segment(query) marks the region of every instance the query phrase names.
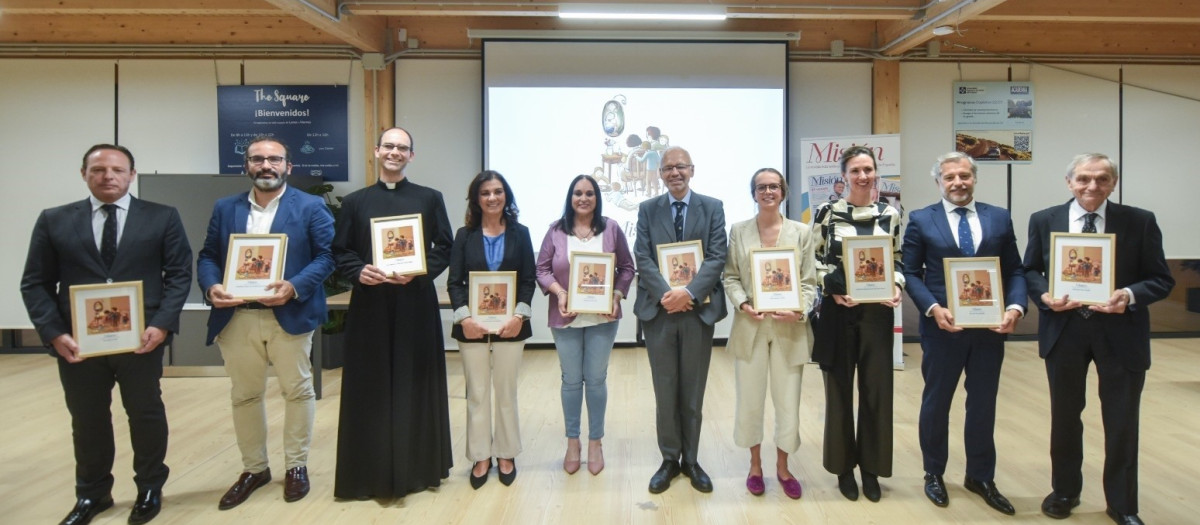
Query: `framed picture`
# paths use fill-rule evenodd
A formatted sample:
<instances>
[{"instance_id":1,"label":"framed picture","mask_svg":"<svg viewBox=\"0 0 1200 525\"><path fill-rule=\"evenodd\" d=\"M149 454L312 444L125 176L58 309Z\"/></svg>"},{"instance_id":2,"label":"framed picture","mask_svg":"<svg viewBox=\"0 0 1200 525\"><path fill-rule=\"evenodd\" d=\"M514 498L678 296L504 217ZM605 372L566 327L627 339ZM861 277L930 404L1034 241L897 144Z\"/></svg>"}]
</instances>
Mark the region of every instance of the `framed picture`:
<instances>
[{"instance_id":1,"label":"framed picture","mask_svg":"<svg viewBox=\"0 0 1200 525\"><path fill-rule=\"evenodd\" d=\"M418 275L427 273L425 254L425 240L423 236L422 217L419 213L410 215L376 218L371 219L371 229L372 249L374 265L390 276L409 275Z\"/></svg>"},{"instance_id":2,"label":"framed picture","mask_svg":"<svg viewBox=\"0 0 1200 525\"><path fill-rule=\"evenodd\" d=\"M948 307L954 318L956 326L967 328L995 328L1002 324L1005 307L999 257L971 257L967 258L944 258L944 273L947 290Z\"/></svg>"},{"instance_id":3,"label":"framed picture","mask_svg":"<svg viewBox=\"0 0 1200 525\"><path fill-rule=\"evenodd\" d=\"M570 256L570 267L567 306L568 311L579 313L589 313L608 314L612 312L615 262L615 255L610 253L572 252Z\"/></svg>"},{"instance_id":4,"label":"framed picture","mask_svg":"<svg viewBox=\"0 0 1200 525\"><path fill-rule=\"evenodd\" d=\"M287 239L286 234L231 234L230 238L223 285L226 291L236 298L250 301L272 295L266 289L268 284L282 279L284 271Z\"/></svg>"},{"instance_id":5,"label":"framed picture","mask_svg":"<svg viewBox=\"0 0 1200 525\"><path fill-rule=\"evenodd\" d=\"M498 333L500 329L514 314L517 273L513 271L502 271L498 272L469 272L468 282L469 294L469 310L472 317L491 333Z\"/></svg>"},{"instance_id":6,"label":"framed picture","mask_svg":"<svg viewBox=\"0 0 1200 525\"><path fill-rule=\"evenodd\" d=\"M844 237L842 241L843 253L843 262L846 280L847 293L854 301L862 303L884 302L894 298L893 271L893 237L882 235L878 236L854 236Z\"/></svg>"},{"instance_id":7,"label":"framed picture","mask_svg":"<svg viewBox=\"0 0 1200 525\"><path fill-rule=\"evenodd\" d=\"M1056 299L1066 296L1085 305L1106 304L1114 292L1115 254L1115 234L1077 234L1058 232L1052 232L1051 237L1049 280L1049 294Z\"/></svg>"},{"instance_id":8,"label":"framed picture","mask_svg":"<svg viewBox=\"0 0 1200 525\"><path fill-rule=\"evenodd\" d=\"M799 251L794 247L751 249L751 259L753 280L752 291L752 306L759 312L794 311L803 311L801 288L797 279Z\"/></svg>"},{"instance_id":9,"label":"framed picture","mask_svg":"<svg viewBox=\"0 0 1200 525\"><path fill-rule=\"evenodd\" d=\"M660 273L672 289L682 288L688 285L695 277L704 258L704 254L701 241L696 240L657 245L657 257ZM703 302L707 304L711 300L706 296Z\"/></svg>"},{"instance_id":10,"label":"framed picture","mask_svg":"<svg viewBox=\"0 0 1200 525\"><path fill-rule=\"evenodd\" d=\"M82 358L135 351L141 346L141 336L145 329L142 280L104 284L76 285L69 287L72 334L80 349L79 354Z\"/></svg>"}]
</instances>

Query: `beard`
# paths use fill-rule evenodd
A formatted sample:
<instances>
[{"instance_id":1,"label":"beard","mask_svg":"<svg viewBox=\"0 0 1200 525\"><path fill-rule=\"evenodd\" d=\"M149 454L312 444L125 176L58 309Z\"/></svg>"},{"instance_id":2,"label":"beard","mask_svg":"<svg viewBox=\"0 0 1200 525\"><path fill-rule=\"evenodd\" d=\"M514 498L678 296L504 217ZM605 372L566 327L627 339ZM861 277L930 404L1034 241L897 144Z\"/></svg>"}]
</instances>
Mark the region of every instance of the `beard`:
<instances>
[{"instance_id":1,"label":"beard","mask_svg":"<svg viewBox=\"0 0 1200 525\"><path fill-rule=\"evenodd\" d=\"M281 187L286 181L288 175L271 172L277 176L274 178L265 178L258 176L252 175L252 182L255 187L263 191L273 191ZM267 171L265 170L259 174L261 174Z\"/></svg>"}]
</instances>

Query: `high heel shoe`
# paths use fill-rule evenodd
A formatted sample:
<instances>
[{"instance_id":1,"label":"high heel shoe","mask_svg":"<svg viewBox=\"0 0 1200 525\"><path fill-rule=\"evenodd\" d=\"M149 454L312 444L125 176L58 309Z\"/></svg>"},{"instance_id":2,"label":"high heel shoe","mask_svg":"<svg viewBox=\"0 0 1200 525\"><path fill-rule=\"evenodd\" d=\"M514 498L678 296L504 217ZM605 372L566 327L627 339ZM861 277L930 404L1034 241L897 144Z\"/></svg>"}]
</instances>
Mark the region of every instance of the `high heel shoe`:
<instances>
[{"instance_id":1,"label":"high heel shoe","mask_svg":"<svg viewBox=\"0 0 1200 525\"><path fill-rule=\"evenodd\" d=\"M569 438L568 440L566 453L563 462L563 469L569 474L574 474L580 468L581 462L581 446L579 438Z\"/></svg>"},{"instance_id":2,"label":"high heel shoe","mask_svg":"<svg viewBox=\"0 0 1200 525\"><path fill-rule=\"evenodd\" d=\"M477 490L487 482L492 465L492 461L489 457L487 461L488 465L488 469L481 475L477 477L474 473L474 469L478 462L472 465L472 469L470 472L470 484L473 489Z\"/></svg>"},{"instance_id":3,"label":"high heel shoe","mask_svg":"<svg viewBox=\"0 0 1200 525\"><path fill-rule=\"evenodd\" d=\"M499 460L497 463L498 477L502 484L509 486L514 482L517 475L517 469L515 463L515 459L506 459L512 464L512 470L506 474L502 469L501 470Z\"/></svg>"},{"instance_id":4,"label":"high heel shoe","mask_svg":"<svg viewBox=\"0 0 1200 525\"><path fill-rule=\"evenodd\" d=\"M589 440L588 462L588 470L592 475L596 475L602 471L605 465L601 440Z\"/></svg>"}]
</instances>

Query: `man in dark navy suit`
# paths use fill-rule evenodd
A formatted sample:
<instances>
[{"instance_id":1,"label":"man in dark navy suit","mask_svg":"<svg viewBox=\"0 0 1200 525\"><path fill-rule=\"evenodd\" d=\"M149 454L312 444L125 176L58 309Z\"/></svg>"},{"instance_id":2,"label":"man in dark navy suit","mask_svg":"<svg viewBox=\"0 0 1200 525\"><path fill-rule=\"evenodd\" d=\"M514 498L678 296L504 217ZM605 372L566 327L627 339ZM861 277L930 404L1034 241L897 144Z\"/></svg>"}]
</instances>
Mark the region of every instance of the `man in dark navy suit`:
<instances>
[{"instance_id":1,"label":"man in dark navy suit","mask_svg":"<svg viewBox=\"0 0 1200 525\"><path fill-rule=\"evenodd\" d=\"M931 172L942 193L942 200L910 214L902 251L908 293L921 312L920 329L923 354L921 368L925 382L919 420L919 436L925 472L925 495L936 505L944 507L950 504L943 479L948 457L948 421L952 400L961 376L966 373L965 386L967 393L964 439L967 458L965 487L1001 513L1012 515L1016 511L993 483L997 456L993 437L996 403L1006 335L1013 331L1026 306L1026 284L1009 211L972 199L978 171L973 158L957 151L939 157ZM949 296L944 273L944 259L954 257L999 257L1002 294L991 292L991 301L1004 301L1003 319L991 329L960 327L948 307L959 295ZM984 283L971 283L978 298L989 299Z\"/></svg>"},{"instance_id":2,"label":"man in dark navy suit","mask_svg":"<svg viewBox=\"0 0 1200 525\"><path fill-rule=\"evenodd\" d=\"M168 429L159 381L162 375L164 347L179 328L179 316L187 296L191 275L191 252L179 214L174 208L137 199L127 193L136 174L132 153L121 145L97 144L85 152L81 173L92 194L87 199L43 211L34 228L20 288L29 316L42 339L53 348L72 421L76 467L76 505L63 521L63 525L83 525L114 504L112 495L115 448L110 408L113 385L119 384L123 405L128 416L138 494L128 521L135 525L148 522L159 513L163 486L170 471L164 463L167 447ZM145 325L140 347L133 352L82 358L79 344L72 335L70 286L141 280Z\"/></svg>"},{"instance_id":3,"label":"man in dark navy suit","mask_svg":"<svg viewBox=\"0 0 1200 525\"><path fill-rule=\"evenodd\" d=\"M1039 352L1045 362L1051 395L1051 432L1052 492L1042 501L1042 512L1051 518L1065 519L1080 502L1083 457L1081 412L1085 406L1088 366L1093 361L1098 375L1105 448L1103 483L1109 517L1120 524L1138 524L1138 434L1140 399L1150 361L1150 333L1149 304L1167 297L1174 284L1163 252L1162 235L1153 212L1108 201L1119 179L1117 165L1102 153L1078 154L1068 166L1066 181L1075 198L1068 202L1032 214L1024 262L1029 295L1039 310ZM1114 292L1104 304L1085 306L1065 294L1054 298L1049 292L1051 232L1115 234Z\"/></svg>"},{"instance_id":4,"label":"man in dark navy suit","mask_svg":"<svg viewBox=\"0 0 1200 525\"><path fill-rule=\"evenodd\" d=\"M218 343L230 380L234 427L245 470L220 500L218 508L224 511L243 503L250 494L271 480L267 450L267 426L263 396L265 391L268 363L274 368L285 402L283 441L286 471L283 500L293 503L308 494L310 485L306 466L315 413L315 393L313 388L310 355L313 331L327 319L323 282L334 268L330 245L334 234L333 217L322 199L285 184L292 167L288 148L280 139L259 136L251 141L245 154L245 170L252 184L252 190L224 198L216 202L197 265L198 283L212 305L208 325L207 344ZM228 256L230 234L286 234L282 278L269 277L270 281L254 300L247 300L225 289L223 282Z\"/></svg>"}]
</instances>

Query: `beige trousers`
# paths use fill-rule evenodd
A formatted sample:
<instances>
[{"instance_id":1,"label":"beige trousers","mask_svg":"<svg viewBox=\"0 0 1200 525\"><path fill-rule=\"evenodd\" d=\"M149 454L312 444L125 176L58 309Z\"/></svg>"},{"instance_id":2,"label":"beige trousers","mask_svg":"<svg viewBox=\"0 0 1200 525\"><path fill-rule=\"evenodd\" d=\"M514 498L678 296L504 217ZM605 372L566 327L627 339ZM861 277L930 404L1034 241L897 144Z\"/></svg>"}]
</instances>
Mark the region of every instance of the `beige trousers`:
<instances>
[{"instance_id":1,"label":"beige trousers","mask_svg":"<svg viewBox=\"0 0 1200 525\"><path fill-rule=\"evenodd\" d=\"M266 411L263 398L266 388L268 365L273 365L285 403L284 426L284 451L286 469L306 466L312 434L315 412L315 399L309 354L311 349L313 332L297 335L290 334L281 329L271 309L254 310L238 309L230 321L216 338L232 384L231 395L234 428L245 471L257 474L268 468Z\"/></svg>"},{"instance_id":2,"label":"beige trousers","mask_svg":"<svg viewBox=\"0 0 1200 525\"><path fill-rule=\"evenodd\" d=\"M800 447L799 422L799 406L804 365L788 366L786 349L781 348L771 332L774 320L765 320L760 323L760 330L766 331L765 336L756 338L757 345L753 350L749 360L735 359L736 413L735 417L734 438L736 446L748 448L762 443L764 419L766 394L769 384L775 419L774 441L777 448L789 453L795 452Z\"/></svg>"},{"instance_id":3,"label":"beige trousers","mask_svg":"<svg viewBox=\"0 0 1200 525\"><path fill-rule=\"evenodd\" d=\"M473 462L484 461L493 458L515 458L522 450L520 437L517 395L518 374L525 342L512 342L480 343L460 342L459 347L463 365L467 391L467 458ZM492 394L495 391L494 416Z\"/></svg>"}]
</instances>

